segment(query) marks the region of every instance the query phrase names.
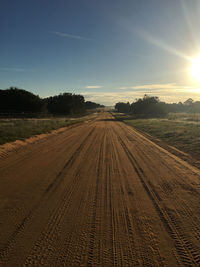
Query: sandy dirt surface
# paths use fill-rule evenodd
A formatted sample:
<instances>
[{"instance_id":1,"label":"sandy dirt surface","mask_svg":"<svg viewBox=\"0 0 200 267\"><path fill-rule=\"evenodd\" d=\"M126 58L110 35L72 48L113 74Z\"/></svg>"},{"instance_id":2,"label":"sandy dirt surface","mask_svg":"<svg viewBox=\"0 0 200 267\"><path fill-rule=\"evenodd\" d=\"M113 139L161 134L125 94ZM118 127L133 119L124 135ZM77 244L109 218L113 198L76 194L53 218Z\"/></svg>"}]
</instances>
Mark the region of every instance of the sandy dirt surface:
<instances>
[{"instance_id":1,"label":"sandy dirt surface","mask_svg":"<svg viewBox=\"0 0 200 267\"><path fill-rule=\"evenodd\" d=\"M45 266L49 267L74 266L190 266L200 266L200 171L152 142L130 127L113 119L109 113L102 113L94 121L81 124L42 138L35 143L29 142L20 149L2 153L0 160L0 266L6 267L29 266Z\"/></svg>"}]
</instances>

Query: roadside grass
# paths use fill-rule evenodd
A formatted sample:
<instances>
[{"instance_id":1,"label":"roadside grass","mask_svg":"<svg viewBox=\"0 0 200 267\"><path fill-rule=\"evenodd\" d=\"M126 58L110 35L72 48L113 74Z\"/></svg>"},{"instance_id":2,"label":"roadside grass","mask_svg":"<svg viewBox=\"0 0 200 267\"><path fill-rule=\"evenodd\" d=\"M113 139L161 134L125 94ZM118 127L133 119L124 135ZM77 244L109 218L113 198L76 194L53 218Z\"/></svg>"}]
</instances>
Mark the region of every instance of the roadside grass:
<instances>
[{"instance_id":1,"label":"roadside grass","mask_svg":"<svg viewBox=\"0 0 200 267\"><path fill-rule=\"evenodd\" d=\"M196 122L200 122L200 113L169 113L167 117L167 119L172 120L190 121L188 122L192 121L191 122L193 121Z\"/></svg>"},{"instance_id":2,"label":"roadside grass","mask_svg":"<svg viewBox=\"0 0 200 267\"><path fill-rule=\"evenodd\" d=\"M122 121L140 131L144 132L165 142L165 143L185 152L200 158L200 120L194 118L200 118L200 114L190 114L174 113L169 114L169 118L161 119L138 119L134 118L129 115L119 114L117 116L116 112L114 115L117 119Z\"/></svg>"},{"instance_id":3,"label":"roadside grass","mask_svg":"<svg viewBox=\"0 0 200 267\"><path fill-rule=\"evenodd\" d=\"M32 136L37 135L43 133L48 133L59 128L64 127L80 122L87 120L96 115L92 114L84 117L74 118L56 118L34 119L0 119L0 145L17 140L23 140Z\"/></svg>"}]
</instances>

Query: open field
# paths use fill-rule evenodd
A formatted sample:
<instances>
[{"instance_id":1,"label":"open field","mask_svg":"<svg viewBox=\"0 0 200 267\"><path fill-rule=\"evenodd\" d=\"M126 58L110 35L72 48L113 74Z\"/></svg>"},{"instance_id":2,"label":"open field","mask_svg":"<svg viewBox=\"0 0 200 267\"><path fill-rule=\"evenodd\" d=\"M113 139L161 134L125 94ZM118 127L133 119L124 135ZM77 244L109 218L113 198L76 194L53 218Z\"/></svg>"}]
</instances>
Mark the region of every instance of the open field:
<instances>
[{"instance_id":1,"label":"open field","mask_svg":"<svg viewBox=\"0 0 200 267\"><path fill-rule=\"evenodd\" d=\"M131 116L123 114L115 114L116 118L139 130L157 138L158 138L166 143L175 147L200 159L200 114L176 113L170 113L166 119L133 119Z\"/></svg>"},{"instance_id":2,"label":"open field","mask_svg":"<svg viewBox=\"0 0 200 267\"><path fill-rule=\"evenodd\" d=\"M47 133L62 127L64 127L93 118L97 114L88 114L88 115L80 117L74 117L70 118L69 116L67 117L54 118L30 119L0 119L0 145L9 142L17 140L23 140L31 136L36 135L43 133Z\"/></svg>"},{"instance_id":3,"label":"open field","mask_svg":"<svg viewBox=\"0 0 200 267\"><path fill-rule=\"evenodd\" d=\"M109 113L102 113L92 121L75 125L55 134L49 135L35 143L28 143L21 149L0 153L0 266L6 267L27 266L160 266L200 266L200 211L199 207L200 191L200 171L152 142L131 127L114 119Z\"/></svg>"}]
</instances>

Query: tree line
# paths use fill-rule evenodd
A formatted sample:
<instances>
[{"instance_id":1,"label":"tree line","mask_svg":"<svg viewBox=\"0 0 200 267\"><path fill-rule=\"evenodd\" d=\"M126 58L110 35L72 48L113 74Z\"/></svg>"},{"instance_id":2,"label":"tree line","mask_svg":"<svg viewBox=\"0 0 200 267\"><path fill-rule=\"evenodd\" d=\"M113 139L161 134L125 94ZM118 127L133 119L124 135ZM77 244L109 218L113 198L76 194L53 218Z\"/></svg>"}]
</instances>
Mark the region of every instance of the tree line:
<instances>
[{"instance_id":1,"label":"tree line","mask_svg":"<svg viewBox=\"0 0 200 267\"><path fill-rule=\"evenodd\" d=\"M15 87L11 87L8 89L0 89L0 113L10 113L14 114L29 113L45 114L62 115L66 115L79 114L83 113L88 109L95 109L99 107L103 107L105 106L89 101L85 101L84 97L80 94L64 93L58 95L52 96L45 98L41 98L37 95L23 89L19 89Z\"/></svg>"},{"instance_id":2,"label":"tree line","mask_svg":"<svg viewBox=\"0 0 200 267\"><path fill-rule=\"evenodd\" d=\"M123 102L119 102L115 104L115 109L117 112L124 113L128 113L136 115L138 117L163 117L167 115L168 113L173 112L178 112L176 113L185 112L189 112L193 113L200 112L200 101L193 101L191 98L187 99L183 104L182 102L169 104L170 103L161 102L158 97L154 96L143 95L145 96L142 98L137 99L133 102L130 104L129 102L125 103Z\"/></svg>"}]
</instances>

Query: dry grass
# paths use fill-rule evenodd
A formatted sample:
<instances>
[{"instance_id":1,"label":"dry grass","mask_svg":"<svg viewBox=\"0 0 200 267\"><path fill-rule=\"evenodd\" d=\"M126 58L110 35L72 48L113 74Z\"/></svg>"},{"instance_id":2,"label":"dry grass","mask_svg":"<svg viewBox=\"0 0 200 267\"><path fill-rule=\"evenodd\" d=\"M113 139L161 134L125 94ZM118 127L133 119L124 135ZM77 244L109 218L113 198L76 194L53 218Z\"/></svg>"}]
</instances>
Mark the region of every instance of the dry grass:
<instances>
[{"instance_id":1,"label":"dry grass","mask_svg":"<svg viewBox=\"0 0 200 267\"><path fill-rule=\"evenodd\" d=\"M91 114L86 116L77 118L56 118L34 119L0 119L0 145L17 140L23 140L32 136L37 135L43 133L48 133L59 128L68 126L73 124L78 123L91 118L95 116L95 114Z\"/></svg>"},{"instance_id":2,"label":"dry grass","mask_svg":"<svg viewBox=\"0 0 200 267\"><path fill-rule=\"evenodd\" d=\"M114 114L116 118L137 129L143 132L145 132L163 141L168 144L173 146L185 152L200 158L200 114L175 113L170 113L167 119L135 119L130 116Z\"/></svg>"}]
</instances>

